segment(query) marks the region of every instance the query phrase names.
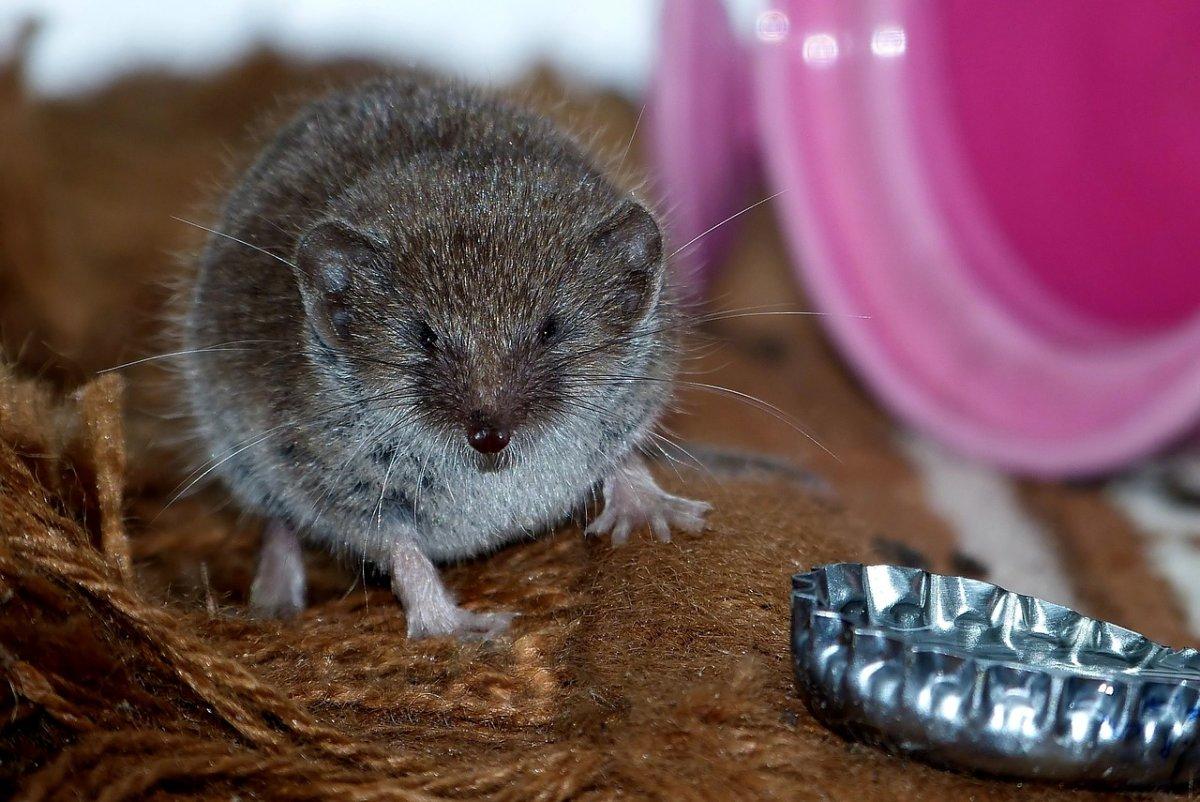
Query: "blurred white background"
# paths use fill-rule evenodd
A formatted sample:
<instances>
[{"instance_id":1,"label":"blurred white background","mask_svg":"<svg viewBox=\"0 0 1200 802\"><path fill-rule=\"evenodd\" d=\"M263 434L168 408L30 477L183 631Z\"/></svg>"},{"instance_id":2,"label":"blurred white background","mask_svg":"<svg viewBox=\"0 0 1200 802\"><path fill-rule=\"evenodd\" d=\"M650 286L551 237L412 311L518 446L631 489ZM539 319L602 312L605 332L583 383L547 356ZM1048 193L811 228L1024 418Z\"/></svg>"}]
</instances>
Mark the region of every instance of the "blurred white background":
<instances>
[{"instance_id":1,"label":"blurred white background","mask_svg":"<svg viewBox=\"0 0 1200 802\"><path fill-rule=\"evenodd\" d=\"M535 64L546 63L568 78L611 88L631 97L639 96L649 80L660 0L299 0L0 0L0 52L7 49L22 21L33 17L44 23L31 48L28 75L32 90L47 95L70 94L99 86L124 73L147 66L185 72L208 71L225 67L256 47L267 46L297 57L365 56L403 64L417 64L483 82L497 83L513 79Z\"/></svg>"}]
</instances>

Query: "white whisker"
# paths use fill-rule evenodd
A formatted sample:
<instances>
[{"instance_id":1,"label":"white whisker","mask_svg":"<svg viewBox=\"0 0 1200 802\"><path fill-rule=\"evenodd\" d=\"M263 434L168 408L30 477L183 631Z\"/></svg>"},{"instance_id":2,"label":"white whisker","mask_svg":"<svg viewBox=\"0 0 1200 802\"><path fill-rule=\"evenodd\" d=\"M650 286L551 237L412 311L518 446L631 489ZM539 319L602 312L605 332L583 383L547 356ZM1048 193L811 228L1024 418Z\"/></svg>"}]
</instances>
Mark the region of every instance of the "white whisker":
<instances>
[{"instance_id":1,"label":"white whisker","mask_svg":"<svg viewBox=\"0 0 1200 802\"><path fill-rule=\"evenodd\" d=\"M263 248L228 234L176 216L172 215L172 219L185 224L189 225L217 236L222 237L250 248L282 263L293 269L297 267L287 260Z\"/></svg>"},{"instance_id":2,"label":"white whisker","mask_svg":"<svg viewBox=\"0 0 1200 802\"><path fill-rule=\"evenodd\" d=\"M764 204L777 197L788 190L784 189L772 194L728 217L714 225L697 235L669 255L668 259L673 258L709 234L735 219Z\"/></svg>"}]
</instances>

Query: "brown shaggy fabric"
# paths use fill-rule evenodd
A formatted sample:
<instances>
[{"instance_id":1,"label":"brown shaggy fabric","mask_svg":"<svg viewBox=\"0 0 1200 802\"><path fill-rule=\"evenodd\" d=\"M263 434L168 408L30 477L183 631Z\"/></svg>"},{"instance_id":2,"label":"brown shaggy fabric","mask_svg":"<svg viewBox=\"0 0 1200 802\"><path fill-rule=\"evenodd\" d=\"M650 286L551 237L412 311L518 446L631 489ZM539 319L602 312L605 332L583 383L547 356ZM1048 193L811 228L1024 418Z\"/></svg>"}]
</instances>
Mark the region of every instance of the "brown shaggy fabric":
<instances>
[{"instance_id":1,"label":"brown shaggy fabric","mask_svg":"<svg viewBox=\"0 0 1200 802\"><path fill-rule=\"evenodd\" d=\"M404 615L382 582L310 553L312 607L288 623L252 620L243 609L260 525L231 512L216 489L168 504L182 477L173 460L180 422L157 416L169 402L154 362L91 379L97 370L158 350L171 254L196 246L198 236L170 218L204 208L200 185L220 178L224 152L245 153L245 127L276 100L366 67L298 67L264 56L206 81L140 75L87 99L46 103L24 98L15 66L0 83L0 333L13 367L0 370L0 794L25 800L244 799L380 800L389 799L563 800L568 799L1069 799L1100 794L976 778L928 768L844 742L815 723L794 695L788 652L788 576L813 564L835 560L921 559L938 568L967 565L947 528L924 506L913 473L891 443L892 428L833 359L811 320L731 320L708 333L693 365L711 380L761 395L806 421L838 459L770 417L692 388L671 426L681 438L782 454L817 474L779 462L706 459L707 471L665 463L659 472L670 486L714 503L710 532L663 546L642 538L619 550L571 529L450 571L450 581L468 605L521 611L511 637L492 644L405 640ZM768 216L755 215L721 294L730 307L797 298ZM606 97L556 107L571 119L604 121L600 145L621 147L637 111ZM1183 637L1180 614L1167 603L1139 605L1107 611L1129 624ZM1119 563L1128 582L1147 575L1135 552L1115 560L1098 546L1086 552L1079 586L1103 588L1103 571ZM1086 490L1031 488L1035 504L1074 532Z\"/></svg>"}]
</instances>

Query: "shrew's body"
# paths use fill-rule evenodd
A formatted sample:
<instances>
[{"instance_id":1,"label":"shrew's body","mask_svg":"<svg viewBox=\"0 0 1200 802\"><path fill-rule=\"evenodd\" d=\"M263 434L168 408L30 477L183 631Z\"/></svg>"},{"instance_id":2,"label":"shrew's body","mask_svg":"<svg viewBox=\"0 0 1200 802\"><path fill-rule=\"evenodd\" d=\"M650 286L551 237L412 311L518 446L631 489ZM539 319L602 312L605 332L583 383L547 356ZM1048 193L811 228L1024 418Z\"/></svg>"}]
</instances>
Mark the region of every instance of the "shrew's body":
<instances>
[{"instance_id":1,"label":"shrew's body","mask_svg":"<svg viewBox=\"0 0 1200 802\"><path fill-rule=\"evenodd\" d=\"M658 488L637 453L668 399L676 366L676 324L657 222L638 202L615 186L572 141L543 118L457 84L408 77L381 79L311 104L281 130L232 192L204 252L186 320L187 388L206 458L243 506L269 519L251 603L261 612L287 615L303 607L304 583L298 537L371 560L387 570L407 611L409 634L493 635L507 625L508 614L463 611L448 594L433 563L470 557L556 525L602 486L606 507L588 531L609 531L622 542L632 528L648 524L664 540L672 526L701 529L707 505L670 496Z\"/></svg>"}]
</instances>

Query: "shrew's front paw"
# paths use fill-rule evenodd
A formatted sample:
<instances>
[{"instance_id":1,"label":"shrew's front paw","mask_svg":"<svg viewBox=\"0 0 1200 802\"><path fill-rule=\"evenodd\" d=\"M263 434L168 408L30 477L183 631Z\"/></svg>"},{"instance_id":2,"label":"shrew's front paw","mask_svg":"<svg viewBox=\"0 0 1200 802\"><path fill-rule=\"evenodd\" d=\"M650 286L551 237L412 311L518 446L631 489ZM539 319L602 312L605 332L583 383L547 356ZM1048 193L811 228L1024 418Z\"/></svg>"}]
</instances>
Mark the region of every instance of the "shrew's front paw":
<instances>
[{"instance_id":1,"label":"shrew's front paw","mask_svg":"<svg viewBox=\"0 0 1200 802\"><path fill-rule=\"evenodd\" d=\"M466 640L491 640L505 633L516 614L508 612L475 612L460 607L442 581L437 569L411 538L398 537L393 545L391 560L392 584L394 593L404 606L407 620L407 633L410 639L450 635Z\"/></svg>"},{"instance_id":2,"label":"shrew's front paw","mask_svg":"<svg viewBox=\"0 0 1200 802\"><path fill-rule=\"evenodd\" d=\"M452 635L462 640L492 640L506 633L516 614L508 612L475 612L456 606L452 607L421 611L416 614L409 613L407 624L407 636L412 639L448 635Z\"/></svg>"},{"instance_id":3,"label":"shrew's front paw","mask_svg":"<svg viewBox=\"0 0 1200 802\"><path fill-rule=\"evenodd\" d=\"M603 511L584 531L589 535L611 533L613 545L621 545L627 542L630 532L647 526L660 542L670 542L672 528L694 533L704 530L706 513L712 508L709 504L672 495L659 488L645 466L638 460L624 466L604 483L605 505Z\"/></svg>"}]
</instances>

